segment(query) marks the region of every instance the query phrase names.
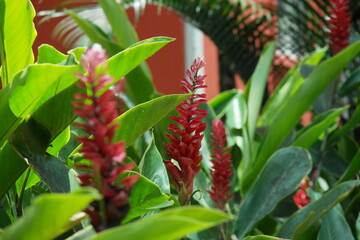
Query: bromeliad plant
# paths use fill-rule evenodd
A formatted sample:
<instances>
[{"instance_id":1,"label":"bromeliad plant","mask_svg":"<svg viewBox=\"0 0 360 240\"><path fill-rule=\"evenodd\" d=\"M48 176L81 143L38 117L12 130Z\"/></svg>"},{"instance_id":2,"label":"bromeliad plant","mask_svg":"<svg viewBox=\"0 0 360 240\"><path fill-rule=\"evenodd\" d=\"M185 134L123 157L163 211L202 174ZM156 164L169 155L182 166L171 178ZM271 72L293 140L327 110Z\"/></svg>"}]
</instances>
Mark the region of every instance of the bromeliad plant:
<instances>
[{"instance_id":1,"label":"bromeliad plant","mask_svg":"<svg viewBox=\"0 0 360 240\"><path fill-rule=\"evenodd\" d=\"M92 49L78 48L71 50L65 55L48 45L41 46L35 63L31 48L35 33L32 22L34 12L29 1L0 0L0 12L3 17L0 21L1 82L0 99L0 240L15 239L179 239L252 239L355 239L355 232L359 230L359 180L354 180L359 171L360 153L356 128L359 124L360 108L357 101L355 110L347 111L347 106L332 108L324 112L312 111L314 102L333 80L360 52L360 42L355 42L332 57L320 62L328 49L320 49L308 56L291 69L264 106L262 100L276 43L270 43L265 49L244 93L236 90L224 92L206 103L204 94L195 91L204 87L204 77L197 71L204 66L202 60L196 60L187 73L189 80L181 80L185 94L159 96L148 77L141 78L144 69L138 65L174 39L163 37L151 38L123 48L115 44L104 45L110 58L106 59L103 52ZM123 113L116 112L112 87L127 74L125 103L129 109ZM302 115L310 109L313 120L306 126L299 125ZM346 81L341 87L345 92L358 91L358 85ZM308 175L313 185L305 186L300 183ZM300 186L301 199L306 194L310 200L300 202L297 193ZM174 109L178 109L179 117L168 117ZM139 82L151 87L144 89L137 87ZM166 144L162 144L167 135L171 141ZM116 41L123 36L117 32ZM82 140L81 148L76 138ZM91 136L84 137L84 130ZM301 210L294 203L301 203ZM21 27L22 31L11 30Z\"/></svg>"}]
</instances>

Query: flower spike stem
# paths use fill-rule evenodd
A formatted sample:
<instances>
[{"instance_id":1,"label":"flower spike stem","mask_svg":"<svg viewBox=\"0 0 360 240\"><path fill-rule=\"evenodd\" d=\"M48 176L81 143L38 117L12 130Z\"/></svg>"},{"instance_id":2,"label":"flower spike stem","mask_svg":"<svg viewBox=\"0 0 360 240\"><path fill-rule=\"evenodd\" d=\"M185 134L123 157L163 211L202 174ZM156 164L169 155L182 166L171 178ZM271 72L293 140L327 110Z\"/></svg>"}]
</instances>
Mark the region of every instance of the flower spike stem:
<instances>
[{"instance_id":1,"label":"flower spike stem","mask_svg":"<svg viewBox=\"0 0 360 240\"><path fill-rule=\"evenodd\" d=\"M106 66L104 62L107 60L104 50L98 47L92 49L88 49L82 58L82 65L88 73L85 75L78 73L74 74L82 80L77 85L87 93L78 93L73 96L77 101L73 102L75 114L84 119L84 123L78 123L77 126L83 129L93 137L89 138L80 136L77 140L83 144L79 152L83 154L84 158L90 161L91 165L76 165L81 172L79 176L83 186L88 186L96 188L103 196L102 201L94 202L85 210L89 215L91 219L91 223L97 232L119 225L130 209L129 202L129 197L132 185L137 179L135 176L125 177L117 184L114 183L119 180L119 176L129 170L133 169L134 165L123 163L126 155L124 142L113 143L113 138L118 124L114 123L115 118L120 114L117 109L117 103L114 94L114 90L106 89L105 86L113 82L112 78L106 74Z\"/></svg>"},{"instance_id":2,"label":"flower spike stem","mask_svg":"<svg viewBox=\"0 0 360 240\"><path fill-rule=\"evenodd\" d=\"M194 60L190 68L186 73L188 80L184 79L181 80L182 89L184 93L194 93L189 98L182 103L176 108L179 113L178 117L173 116L169 117L178 124L170 124L168 129L170 133L166 134L171 143L165 143L167 155L174 161L168 160L163 160L169 173L173 184L176 188L179 194L179 203L182 205L188 205L193 192L193 184L195 175L200 171L202 157L200 153L201 142L203 138L203 132L207 125L201 120L207 115L207 111L199 109L200 104L206 102L206 95L197 91L207 87L204 83L205 75L200 75L199 72L205 65L204 61L198 58Z\"/></svg>"}]
</instances>

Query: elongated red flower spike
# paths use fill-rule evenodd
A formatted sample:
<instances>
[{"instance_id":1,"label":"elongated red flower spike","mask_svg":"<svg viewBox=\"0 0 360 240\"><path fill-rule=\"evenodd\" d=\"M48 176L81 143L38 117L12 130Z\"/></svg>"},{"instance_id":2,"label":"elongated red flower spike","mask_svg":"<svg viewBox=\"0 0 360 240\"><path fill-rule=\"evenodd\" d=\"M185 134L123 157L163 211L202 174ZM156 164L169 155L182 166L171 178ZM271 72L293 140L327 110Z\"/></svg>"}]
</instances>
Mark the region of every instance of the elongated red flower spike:
<instances>
[{"instance_id":1,"label":"elongated red flower spike","mask_svg":"<svg viewBox=\"0 0 360 240\"><path fill-rule=\"evenodd\" d=\"M336 54L349 45L350 30L349 29L351 25L351 14L349 11L349 0L330 0L330 10L328 23L328 27L330 31L328 35L330 40L330 47L332 50L333 54Z\"/></svg>"},{"instance_id":2,"label":"elongated red flower spike","mask_svg":"<svg viewBox=\"0 0 360 240\"><path fill-rule=\"evenodd\" d=\"M119 175L125 171L133 169L133 165L123 163L126 155L124 142L113 143L114 133L119 124L113 123L114 119L120 114L117 110L116 101L114 95L114 90L109 89L104 91L104 86L114 81L110 76L106 74L106 66L104 63L107 58L103 49L99 48L93 48L86 51L82 58L82 65L89 74L85 75L75 73L81 80L78 85L81 88L86 90L87 94L81 93L75 94L74 98L78 100L72 103L75 107L74 113L83 118L85 122L77 125L93 136L92 138L80 137L77 140L83 144L79 152L82 153L85 159L90 160L92 166L81 165L77 168L85 172L78 176L84 186L90 186L98 189L103 196L102 201L92 203L86 211L91 218L91 222L96 231L100 231L120 224L121 220L125 217L129 210L129 196L132 185L137 179L133 176L123 178L119 184L114 183L119 180Z\"/></svg>"},{"instance_id":3,"label":"elongated red flower spike","mask_svg":"<svg viewBox=\"0 0 360 240\"><path fill-rule=\"evenodd\" d=\"M310 186L310 179L307 177L303 179L298 190L294 196L293 195L293 200L297 207L300 209L304 207L310 203L310 198L307 193L306 191Z\"/></svg>"},{"instance_id":4,"label":"elongated red flower spike","mask_svg":"<svg viewBox=\"0 0 360 240\"><path fill-rule=\"evenodd\" d=\"M185 71L189 80L181 79L182 89L184 93L195 93L183 102L176 108L179 113L178 117L173 116L169 117L178 124L170 124L168 129L171 134L166 134L171 143L165 143L167 155L178 163L175 165L171 160L163 160L169 173L173 184L176 188L179 194L179 201L181 205L185 205L189 203L190 198L193 192L193 184L195 175L198 173L201 167L200 163L202 159L200 152L201 142L203 138L203 132L207 125L201 120L207 115L207 111L198 109L200 104L206 102L206 95L203 93L198 93L197 91L207 87L204 83L205 75L200 75L199 70L205 66L205 62L199 58L194 60L189 70Z\"/></svg>"},{"instance_id":5,"label":"elongated red flower spike","mask_svg":"<svg viewBox=\"0 0 360 240\"><path fill-rule=\"evenodd\" d=\"M213 155L211 155L211 161L213 164L212 170L210 171L212 178L212 185L211 190L207 191L210 195L216 207L224 212L226 205L232 197L233 193L230 194L229 192L232 188L230 182L232 174L232 166L231 155L229 152L231 148L227 147L226 138L226 132L223 123L220 119L212 120L212 125L211 142L212 148L211 148Z\"/></svg>"}]
</instances>

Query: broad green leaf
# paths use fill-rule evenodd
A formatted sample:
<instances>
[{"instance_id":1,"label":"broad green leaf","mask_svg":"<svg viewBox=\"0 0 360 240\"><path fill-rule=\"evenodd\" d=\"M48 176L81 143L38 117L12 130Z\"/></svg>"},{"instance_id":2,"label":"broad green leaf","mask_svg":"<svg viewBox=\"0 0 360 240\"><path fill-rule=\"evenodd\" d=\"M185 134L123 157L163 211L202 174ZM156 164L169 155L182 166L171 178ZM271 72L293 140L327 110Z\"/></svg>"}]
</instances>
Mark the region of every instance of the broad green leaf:
<instances>
[{"instance_id":1,"label":"broad green leaf","mask_svg":"<svg viewBox=\"0 0 360 240\"><path fill-rule=\"evenodd\" d=\"M51 92L48 91L57 87L62 88L70 83L60 80L63 78L68 79L69 74L71 78L72 71L76 71L77 66L63 66L47 64L42 64L40 65L31 65L23 71L15 76L11 85L9 85L0 91L0 115L2 116L0 119L0 148L9 136L24 119L28 114L32 114L41 103L53 96L57 91Z\"/></svg>"},{"instance_id":2,"label":"broad green leaf","mask_svg":"<svg viewBox=\"0 0 360 240\"><path fill-rule=\"evenodd\" d=\"M4 146L0 151L0 200L8 190L28 167L27 163L25 162L13 148L8 141L7 141Z\"/></svg>"},{"instance_id":3,"label":"broad green leaf","mask_svg":"<svg viewBox=\"0 0 360 240\"><path fill-rule=\"evenodd\" d=\"M210 196L206 191L211 189L212 184L208 175L207 176L205 172L202 168L195 176L194 183L194 191L196 191L193 196L193 199L197 201L203 206L207 208L214 207L213 201L212 200Z\"/></svg>"},{"instance_id":4,"label":"broad green leaf","mask_svg":"<svg viewBox=\"0 0 360 240\"><path fill-rule=\"evenodd\" d=\"M16 223L4 229L4 233L0 237L1 240L46 240L53 239L67 230L71 229L85 215L75 215L83 210L90 203L95 200L99 200L101 197L94 189L84 188L70 194L44 194L35 199L34 203L27 209L26 209L24 217L20 218Z\"/></svg>"},{"instance_id":5,"label":"broad green leaf","mask_svg":"<svg viewBox=\"0 0 360 240\"><path fill-rule=\"evenodd\" d=\"M326 193L319 199L313 202L299 210L288 219L283 225L278 235L284 238L292 238L296 231L297 235L298 234L305 230L317 221L320 217L326 213L334 206L348 196L354 188L359 185L359 181L349 181L341 184L335 187ZM301 231L297 231L297 228L301 228Z\"/></svg>"},{"instance_id":6,"label":"broad green leaf","mask_svg":"<svg viewBox=\"0 0 360 240\"><path fill-rule=\"evenodd\" d=\"M353 179L358 173L360 169L360 150L358 150L356 154L352 159L348 167L341 177L337 182L337 184Z\"/></svg>"},{"instance_id":7,"label":"broad green leaf","mask_svg":"<svg viewBox=\"0 0 360 240\"><path fill-rule=\"evenodd\" d=\"M316 51L297 64L294 68L290 69L286 75L280 83L279 83L269 99L267 101L265 105L259 120L258 123L259 126L267 126L271 124L274 120L280 111L285 106L287 101L299 88L304 81L304 77L300 74L301 68L305 64L313 66L317 65L321 60L326 52L327 48L325 48L318 51Z\"/></svg>"},{"instance_id":8,"label":"broad green leaf","mask_svg":"<svg viewBox=\"0 0 360 240\"><path fill-rule=\"evenodd\" d=\"M33 22L32 22L35 15L35 11L33 6L29 0L21 0L17 1L9 0L0 0L0 62L2 63L1 72L2 87L7 86L12 80L15 74L34 62L34 58L32 50L32 45L36 36L36 31Z\"/></svg>"},{"instance_id":9,"label":"broad green leaf","mask_svg":"<svg viewBox=\"0 0 360 240\"><path fill-rule=\"evenodd\" d=\"M58 64L66 60L67 58L68 57L64 54L55 49L53 46L46 44L42 44L38 49L38 57L37 62L38 64L47 63Z\"/></svg>"},{"instance_id":10,"label":"broad green leaf","mask_svg":"<svg viewBox=\"0 0 360 240\"><path fill-rule=\"evenodd\" d=\"M255 225L259 221L272 211L276 206L278 202L293 192L299 185L304 176L305 176L311 171L311 162L309 153L301 148L289 147L287 148L281 149L274 154L265 165L262 171L240 206L235 225L235 234L240 239L246 235Z\"/></svg>"},{"instance_id":11,"label":"broad green leaf","mask_svg":"<svg viewBox=\"0 0 360 240\"><path fill-rule=\"evenodd\" d=\"M109 240L113 239L122 240L138 239L145 240L174 240L183 237L188 234L197 231L203 230L210 227L215 226L223 222L230 220L230 217L224 213L216 210L197 207L183 207L179 208L175 208L155 214L140 220L102 232L90 240Z\"/></svg>"},{"instance_id":12,"label":"broad green leaf","mask_svg":"<svg viewBox=\"0 0 360 240\"><path fill-rule=\"evenodd\" d=\"M276 44L276 42L272 42L267 44L261 54L259 61L251 78L249 82L250 86L247 98L247 107L250 111L248 112L247 129L250 143L252 142L255 136L256 125L258 117L262 103L264 93L266 89L266 85L269 72L272 62Z\"/></svg>"},{"instance_id":13,"label":"broad green leaf","mask_svg":"<svg viewBox=\"0 0 360 240\"><path fill-rule=\"evenodd\" d=\"M258 235L256 236L249 236L245 238L241 239L244 240L284 240L284 239L271 236L262 235Z\"/></svg>"},{"instance_id":14,"label":"broad green leaf","mask_svg":"<svg viewBox=\"0 0 360 240\"><path fill-rule=\"evenodd\" d=\"M142 104L140 104L132 108L123 114L115 120L120 124L119 128L117 129L114 141L124 140L127 146L133 144L138 137L139 137L161 120L163 118L172 110L182 102L191 95L187 94L174 94L160 97Z\"/></svg>"},{"instance_id":15,"label":"broad green leaf","mask_svg":"<svg viewBox=\"0 0 360 240\"><path fill-rule=\"evenodd\" d=\"M173 38L163 37L153 37L155 38L150 38L139 42L132 45L121 52L115 55L108 60L108 66L109 74L116 79L118 79L126 75L128 72L141 63L163 47L174 40ZM121 67L118 66L121 62Z\"/></svg>"},{"instance_id":16,"label":"broad green leaf","mask_svg":"<svg viewBox=\"0 0 360 240\"><path fill-rule=\"evenodd\" d=\"M150 144L145 152L139 165L140 173L147 178L153 182L160 188L161 192L166 193L170 193L170 186L169 179L165 165L161 156L155 144L155 139L152 135L152 139L151 144Z\"/></svg>"},{"instance_id":17,"label":"broad green leaf","mask_svg":"<svg viewBox=\"0 0 360 240\"><path fill-rule=\"evenodd\" d=\"M270 156L283 142L293 129L302 116L316 99L334 79L349 62L360 53L360 40L345 49L338 54L322 63L316 68L304 82L295 94L288 99L287 98L286 104L269 127L262 141L258 151L258 155L255 163L252 169L246 175L242 185L245 192L252 184L254 180Z\"/></svg>"},{"instance_id":18,"label":"broad green leaf","mask_svg":"<svg viewBox=\"0 0 360 240\"><path fill-rule=\"evenodd\" d=\"M162 193L159 187L154 183L145 177L139 174L133 172L131 173L137 174L139 178L133 186L130 197L130 201L129 201L131 209L123 221L123 222L127 222L144 214L155 210L170 206L174 204L169 195Z\"/></svg>"},{"instance_id":19,"label":"broad green leaf","mask_svg":"<svg viewBox=\"0 0 360 240\"><path fill-rule=\"evenodd\" d=\"M122 5L118 3L114 0L98 0L105 14L108 21L111 25L112 31L118 43L121 47L125 48L138 41L138 37L136 32L134 28L129 20L126 12Z\"/></svg>"},{"instance_id":20,"label":"broad green leaf","mask_svg":"<svg viewBox=\"0 0 360 240\"><path fill-rule=\"evenodd\" d=\"M332 109L325 112L316 117L310 124L303 128L298 132L296 137L295 139L291 144L292 146L296 146L300 147L307 148L311 147L316 141L319 137L319 136L325 132L325 130L332 126L332 125L336 123L337 118L341 115L343 111L347 109L349 107L344 107L342 108Z\"/></svg>"},{"instance_id":21,"label":"broad green leaf","mask_svg":"<svg viewBox=\"0 0 360 240\"><path fill-rule=\"evenodd\" d=\"M317 240L333 240L342 239L351 240L355 240L349 225L345 217L342 209L340 205L338 203L338 205L334 207L321 217L321 227L318 236Z\"/></svg>"},{"instance_id":22,"label":"broad green leaf","mask_svg":"<svg viewBox=\"0 0 360 240\"><path fill-rule=\"evenodd\" d=\"M79 187L79 183L75 172L69 168L58 158L48 155L46 152L48 145L51 141L51 134L40 124L32 118L27 121L22 123L10 138L11 143L19 154L27 161L29 165L37 174L45 184L49 187L52 192L69 192Z\"/></svg>"},{"instance_id":23,"label":"broad green leaf","mask_svg":"<svg viewBox=\"0 0 360 240\"><path fill-rule=\"evenodd\" d=\"M220 93L207 103L212 107L216 115L216 118L221 118L228 110L231 105L230 104L233 99L236 98L237 93L238 95L238 90L232 89L233 90L228 90Z\"/></svg>"}]
</instances>

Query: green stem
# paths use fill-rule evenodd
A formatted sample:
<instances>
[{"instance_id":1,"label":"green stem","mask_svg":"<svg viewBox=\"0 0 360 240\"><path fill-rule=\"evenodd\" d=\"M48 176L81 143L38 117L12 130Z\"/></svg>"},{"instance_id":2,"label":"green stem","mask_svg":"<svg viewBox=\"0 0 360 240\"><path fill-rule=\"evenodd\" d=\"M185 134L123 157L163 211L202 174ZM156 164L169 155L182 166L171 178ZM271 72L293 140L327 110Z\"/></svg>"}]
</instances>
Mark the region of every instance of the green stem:
<instances>
[{"instance_id":1,"label":"green stem","mask_svg":"<svg viewBox=\"0 0 360 240\"><path fill-rule=\"evenodd\" d=\"M22 210L22 206L23 198L26 186L31 170L29 167L28 167L25 173L25 174L21 187L20 193L18 199L17 197L16 206L16 211L17 217L21 217L23 213Z\"/></svg>"}]
</instances>

